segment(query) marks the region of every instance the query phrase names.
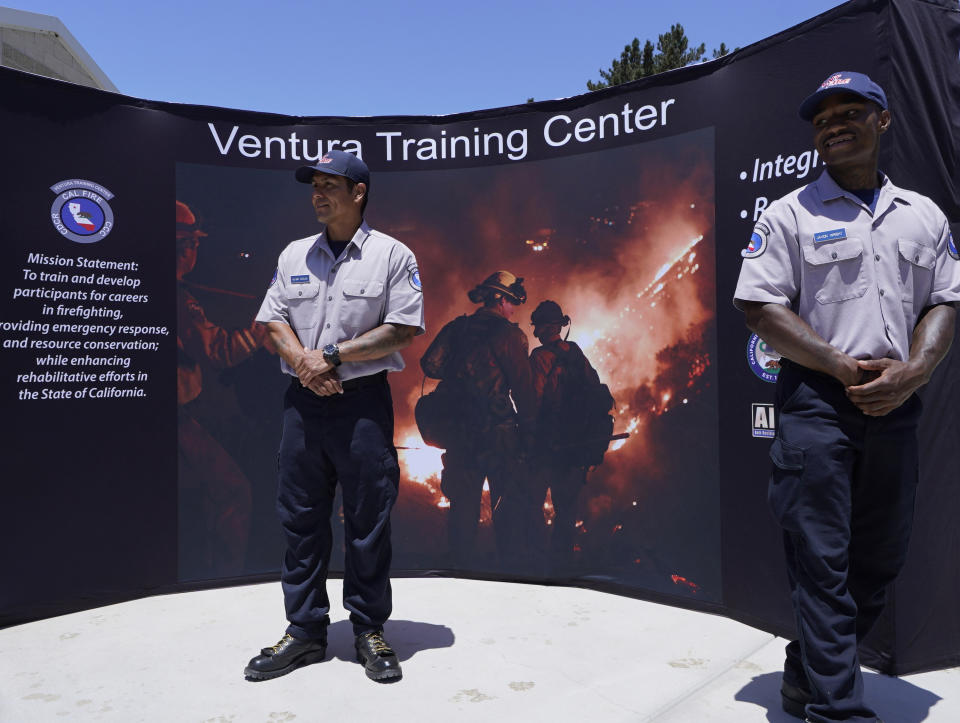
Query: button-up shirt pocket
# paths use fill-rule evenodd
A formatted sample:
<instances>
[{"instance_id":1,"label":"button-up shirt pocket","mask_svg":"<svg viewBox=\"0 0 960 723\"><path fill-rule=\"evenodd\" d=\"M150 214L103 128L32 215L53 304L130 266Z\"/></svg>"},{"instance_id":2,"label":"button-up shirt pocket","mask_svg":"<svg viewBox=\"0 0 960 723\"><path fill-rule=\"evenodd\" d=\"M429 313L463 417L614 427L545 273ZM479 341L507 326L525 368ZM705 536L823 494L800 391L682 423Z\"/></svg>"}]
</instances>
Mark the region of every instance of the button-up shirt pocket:
<instances>
[{"instance_id":1,"label":"button-up shirt pocket","mask_svg":"<svg viewBox=\"0 0 960 723\"><path fill-rule=\"evenodd\" d=\"M384 282L379 280L345 279L342 283L342 290L344 301L341 317L341 325L345 333L350 337L367 331L380 325L384 300Z\"/></svg>"},{"instance_id":2,"label":"button-up shirt pocket","mask_svg":"<svg viewBox=\"0 0 960 723\"><path fill-rule=\"evenodd\" d=\"M811 290L816 289L815 297L820 304L827 304L862 297L867 290L867 280L863 264L863 243L858 239L853 238L818 246L804 246L802 250L805 263L803 285Z\"/></svg>"},{"instance_id":3,"label":"button-up shirt pocket","mask_svg":"<svg viewBox=\"0 0 960 723\"><path fill-rule=\"evenodd\" d=\"M307 283L291 283L286 286L286 297L288 305L290 325L295 330L301 330L315 328L320 321L320 317L318 305L318 298L320 287L319 281L312 280Z\"/></svg>"},{"instance_id":4,"label":"button-up shirt pocket","mask_svg":"<svg viewBox=\"0 0 960 723\"><path fill-rule=\"evenodd\" d=\"M926 306L932 289L936 263L936 250L917 242L904 239L898 239L897 243L899 254L899 278L901 286L901 297L904 303L909 304L908 313L916 314Z\"/></svg>"}]
</instances>

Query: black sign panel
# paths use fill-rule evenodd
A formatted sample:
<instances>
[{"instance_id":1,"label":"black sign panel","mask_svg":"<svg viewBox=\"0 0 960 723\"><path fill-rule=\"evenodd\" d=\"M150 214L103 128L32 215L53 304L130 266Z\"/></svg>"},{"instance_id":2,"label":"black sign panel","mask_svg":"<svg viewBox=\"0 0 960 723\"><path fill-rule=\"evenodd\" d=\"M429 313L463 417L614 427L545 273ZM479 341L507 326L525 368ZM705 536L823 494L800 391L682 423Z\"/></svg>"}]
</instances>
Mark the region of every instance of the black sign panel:
<instances>
[{"instance_id":1,"label":"black sign panel","mask_svg":"<svg viewBox=\"0 0 960 723\"><path fill-rule=\"evenodd\" d=\"M445 117L304 118L140 101L0 68L4 172L0 177L0 229L6 262L0 276L0 396L9 419L0 442L7 462L0 519L8 541L1 558L0 622L12 623L137 595L274 577L282 554L273 508L283 375L254 318L285 244L318 232L307 187L294 182L292 170L334 148L359 154L373 171L367 221L410 246L419 259L428 331L404 351L407 369L391 375L402 479L393 521L396 574L440 570L511 579L565 581L722 613L783 635L793 626L778 531L766 507L767 452L776 428L772 402L780 355L748 331L730 301L754 221L770 202L823 172L807 125L795 115L798 103L834 70L866 71L888 90L894 121L880 163L897 184L928 194L960 225L958 19L949 3L858 0L722 59L575 98ZM475 308L466 292L498 268L523 276L529 299L514 318L535 348L529 314L541 300L554 300L572 320L571 334L614 397L614 437L583 483L517 463L512 478L543 510L526 534L530 549L508 563L496 551L494 512L503 499L480 485L475 548L467 558L446 547L447 500L440 486L441 451L423 442L412 411L426 385L417 362L441 327ZM957 387L955 350L929 385L923 433L923 480L911 560L895 593L897 616L877 631L865 656L873 664L896 673L951 659L960 636L924 633L956 619L957 545L942 541L957 512Z\"/></svg>"}]
</instances>

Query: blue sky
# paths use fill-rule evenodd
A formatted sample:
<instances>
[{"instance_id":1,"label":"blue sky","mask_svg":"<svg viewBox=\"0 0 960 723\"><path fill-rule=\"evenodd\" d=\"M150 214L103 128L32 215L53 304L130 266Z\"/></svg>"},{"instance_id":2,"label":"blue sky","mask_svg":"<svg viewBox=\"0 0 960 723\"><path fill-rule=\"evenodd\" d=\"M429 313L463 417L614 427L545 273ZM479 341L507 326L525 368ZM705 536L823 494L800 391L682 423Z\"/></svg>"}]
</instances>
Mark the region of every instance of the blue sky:
<instances>
[{"instance_id":1,"label":"blue sky","mask_svg":"<svg viewBox=\"0 0 960 723\"><path fill-rule=\"evenodd\" d=\"M693 43L705 42L708 53L723 42L732 47L749 45L843 3L832 0L736 0L730 3L707 0L650 1L486 0L479 2L423 0L350 0L328 1L178 0L20 0L5 0L8 7L59 17L122 93L141 98L300 115L438 115L524 103L529 96L541 100L580 94L634 37L653 40L679 21Z\"/></svg>"}]
</instances>

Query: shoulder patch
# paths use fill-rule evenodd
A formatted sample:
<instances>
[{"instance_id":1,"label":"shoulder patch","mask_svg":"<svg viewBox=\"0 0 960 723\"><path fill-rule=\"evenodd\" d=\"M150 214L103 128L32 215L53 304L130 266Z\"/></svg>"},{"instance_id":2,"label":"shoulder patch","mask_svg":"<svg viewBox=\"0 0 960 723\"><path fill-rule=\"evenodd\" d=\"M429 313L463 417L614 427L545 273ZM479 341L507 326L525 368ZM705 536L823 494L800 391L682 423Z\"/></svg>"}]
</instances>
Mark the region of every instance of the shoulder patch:
<instances>
[{"instance_id":1,"label":"shoulder patch","mask_svg":"<svg viewBox=\"0 0 960 723\"><path fill-rule=\"evenodd\" d=\"M278 268L275 270L270 282L269 286L273 286L276 282L278 278Z\"/></svg>"},{"instance_id":2,"label":"shoulder patch","mask_svg":"<svg viewBox=\"0 0 960 723\"><path fill-rule=\"evenodd\" d=\"M408 267L408 280L412 288L418 292L422 292L422 286L418 268L415 266Z\"/></svg>"},{"instance_id":3,"label":"shoulder patch","mask_svg":"<svg viewBox=\"0 0 960 723\"><path fill-rule=\"evenodd\" d=\"M768 227L763 222L757 222L755 226L747 247L741 251L741 256L746 259L759 257L765 250L767 246L767 240L770 232Z\"/></svg>"},{"instance_id":4,"label":"shoulder patch","mask_svg":"<svg viewBox=\"0 0 960 723\"><path fill-rule=\"evenodd\" d=\"M960 255L953 237L952 232L948 231L948 242L947 249L949 254L952 258L956 260L960 260Z\"/></svg>"}]
</instances>

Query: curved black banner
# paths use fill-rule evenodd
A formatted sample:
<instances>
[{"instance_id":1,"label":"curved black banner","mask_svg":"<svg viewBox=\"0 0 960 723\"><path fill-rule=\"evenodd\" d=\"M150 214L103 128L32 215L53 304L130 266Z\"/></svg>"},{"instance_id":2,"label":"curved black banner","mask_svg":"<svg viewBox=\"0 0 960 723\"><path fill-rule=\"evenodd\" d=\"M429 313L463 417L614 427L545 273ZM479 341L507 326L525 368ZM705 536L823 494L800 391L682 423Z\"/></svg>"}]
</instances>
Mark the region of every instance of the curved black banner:
<instances>
[{"instance_id":1,"label":"curved black banner","mask_svg":"<svg viewBox=\"0 0 960 723\"><path fill-rule=\"evenodd\" d=\"M720 613L787 636L793 628L778 534L766 507L767 452L777 424L772 405L779 355L747 330L730 300L753 222L771 200L816 177L823 167L795 107L830 71L865 71L888 89L894 121L881 164L896 183L930 195L960 229L958 14L954 3L913 0L855 0L784 33L715 61L575 98L444 117L306 118L142 101L0 68L4 172L0 178L4 266L0 276L0 390L8 420L1 443L5 459L0 623L7 624L141 595L276 577L282 548L273 509L283 378L277 358L253 319L285 244L318 231L306 187L293 181L292 169L335 148L358 154L372 170L368 223L410 245L419 259L428 331L404 352L407 369L391 375L402 480L393 520L396 574L444 573L583 585ZM535 350L530 315L541 301L554 300L572 320L570 334L613 398L611 427L577 427L593 455L588 475L570 474L572 453L510 470L510 485L471 489L479 510L466 547L448 544L449 500L440 485L444 451L425 442L414 417L415 404L434 387L418 362L444 325L476 309L466 292L497 269L522 277L529 297L515 319ZM869 639L864 660L890 673L957 662L958 545L950 534L957 510L958 351L954 350L928 388L921 492L912 554L884 621ZM496 510L521 490L543 508L522 530L505 530ZM496 538L507 532L525 541L512 557L497 553Z\"/></svg>"}]
</instances>

